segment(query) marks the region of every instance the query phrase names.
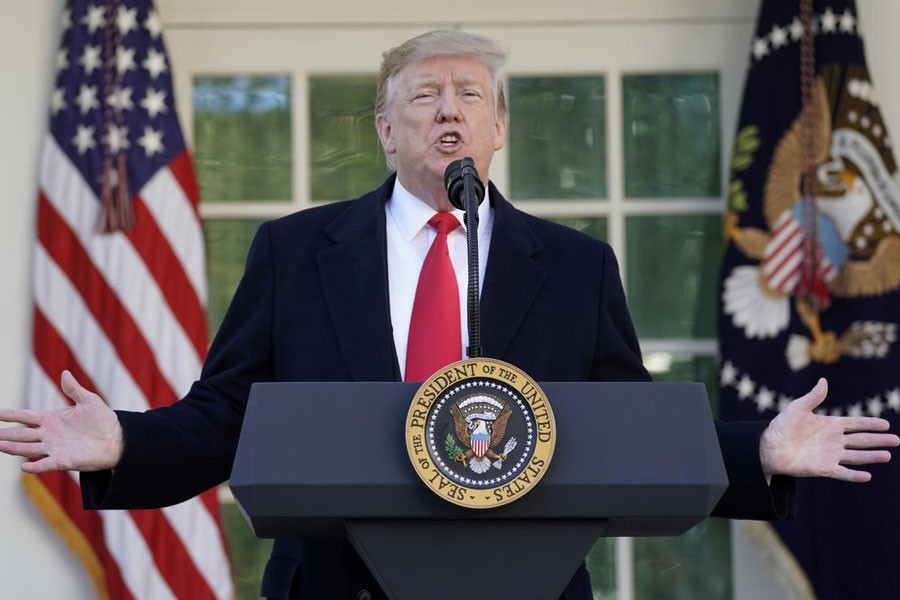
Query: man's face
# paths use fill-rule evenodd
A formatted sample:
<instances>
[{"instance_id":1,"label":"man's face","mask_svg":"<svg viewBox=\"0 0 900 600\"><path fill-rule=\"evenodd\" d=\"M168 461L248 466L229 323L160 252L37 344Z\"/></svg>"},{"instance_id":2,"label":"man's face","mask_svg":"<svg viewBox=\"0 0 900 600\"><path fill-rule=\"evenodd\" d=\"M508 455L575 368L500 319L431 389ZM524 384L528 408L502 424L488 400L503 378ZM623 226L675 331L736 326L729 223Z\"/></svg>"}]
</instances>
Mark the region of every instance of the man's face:
<instances>
[{"instance_id":1,"label":"man's face","mask_svg":"<svg viewBox=\"0 0 900 600\"><path fill-rule=\"evenodd\" d=\"M386 152L394 156L399 180L411 192L439 210L447 210L449 206L443 184L444 171L450 162L468 156L473 158L480 176L486 181L493 153L502 147L506 128L505 119L497 113L493 86L488 70L475 58L463 56L441 56L421 60L410 64L397 73L386 111L377 117L377 129Z\"/></svg>"}]
</instances>

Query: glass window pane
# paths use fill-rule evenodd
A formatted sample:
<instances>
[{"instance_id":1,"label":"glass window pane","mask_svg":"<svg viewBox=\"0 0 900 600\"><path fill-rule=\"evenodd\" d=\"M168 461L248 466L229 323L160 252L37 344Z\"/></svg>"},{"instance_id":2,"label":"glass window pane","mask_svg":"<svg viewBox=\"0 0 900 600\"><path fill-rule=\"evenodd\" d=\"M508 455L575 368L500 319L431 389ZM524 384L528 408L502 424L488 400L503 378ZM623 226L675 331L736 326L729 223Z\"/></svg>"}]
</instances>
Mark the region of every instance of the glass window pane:
<instances>
[{"instance_id":1,"label":"glass window pane","mask_svg":"<svg viewBox=\"0 0 900 600\"><path fill-rule=\"evenodd\" d=\"M314 200L329 200L352 199L379 186L389 173L374 124L374 107L376 80L375 76L316 76L309 79L311 171L311 193Z\"/></svg>"},{"instance_id":2,"label":"glass window pane","mask_svg":"<svg viewBox=\"0 0 900 600\"><path fill-rule=\"evenodd\" d=\"M212 337L218 329L244 271L247 254L254 236L262 220L226 220L205 220L203 224L206 244L208 288L208 306L207 311L210 335Z\"/></svg>"},{"instance_id":3,"label":"glass window pane","mask_svg":"<svg viewBox=\"0 0 900 600\"><path fill-rule=\"evenodd\" d=\"M594 600L616 600L615 547L615 538L599 538L585 559L586 565L591 577L593 596Z\"/></svg>"},{"instance_id":4,"label":"glass window pane","mask_svg":"<svg viewBox=\"0 0 900 600\"><path fill-rule=\"evenodd\" d=\"M728 520L711 518L703 521L680 537L634 538L635 597L641 600L728 600L732 598L731 575L730 529Z\"/></svg>"},{"instance_id":5,"label":"glass window pane","mask_svg":"<svg viewBox=\"0 0 900 600\"><path fill-rule=\"evenodd\" d=\"M510 107L510 125L509 130L511 193L513 199L600 198L606 197L605 82L603 77L529 77L509 79Z\"/></svg>"},{"instance_id":6,"label":"glass window pane","mask_svg":"<svg viewBox=\"0 0 900 600\"><path fill-rule=\"evenodd\" d=\"M717 74L678 74L674 75L639 75L623 77L624 118L625 182L626 197L631 198L686 197L716 197L720 195L720 125L719 82Z\"/></svg>"},{"instance_id":7,"label":"glass window pane","mask_svg":"<svg viewBox=\"0 0 900 600\"><path fill-rule=\"evenodd\" d=\"M560 218L550 217L548 220L564 225L601 240L607 241L608 237L607 217L572 217Z\"/></svg>"},{"instance_id":8,"label":"glass window pane","mask_svg":"<svg viewBox=\"0 0 900 600\"><path fill-rule=\"evenodd\" d=\"M644 354L644 364L655 381L684 382L694 381L704 383L714 416L718 414L718 373L716 356L701 356L684 353L662 352L652 352Z\"/></svg>"},{"instance_id":9,"label":"glass window pane","mask_svg":"<svg viewBox=\"0 0 900 600\"><path fill-rule=\"evenodd\" d=\"M259 599L262 575L271 551L272 541L257 539L241 514L236 504L224 502L221 506L221 519L224 533L228 543L233 578L235 583L236 591L236 599L241 600Z\"/></svg>"},{"instance_id":10,"label":"glass window pane","mask_svg":"<svg viewBox=\"0 0 900 600\"><path fill-rule=\"evenodd\" d=\"M639 336L643 338L711 338L715 336L716 288L721 250L720 215L700 215L630 217L626 219L627 285L629 307Z\"/></svg>"},{"instance_id":11,"label":"glass window pane","mask_svg":"<svg viewBox=\"0 0 900 600\"><path fill-rule=\"evenodd\" d=\"M201 196L206 201L292 200L292 162L290 78L286 76L234 76L230 77L196 77L193 83L194 133L194 157Z\"/></svg>"}]
</instances>

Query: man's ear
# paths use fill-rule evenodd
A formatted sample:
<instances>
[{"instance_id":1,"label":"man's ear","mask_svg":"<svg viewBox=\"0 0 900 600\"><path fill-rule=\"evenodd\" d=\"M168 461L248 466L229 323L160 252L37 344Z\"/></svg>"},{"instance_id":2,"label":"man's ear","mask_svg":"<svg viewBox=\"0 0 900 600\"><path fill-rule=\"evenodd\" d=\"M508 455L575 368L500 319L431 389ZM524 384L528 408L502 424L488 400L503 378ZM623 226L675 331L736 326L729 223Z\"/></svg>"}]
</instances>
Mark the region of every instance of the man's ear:
<instances>
[{"instance_id":1,"label":"man's ear","mask_svg":"<svg viewBox=\"0 0 900 600\"><path fill-rule=\"evenodd\" d=\"M507 114L497 114L495 121L495 131L494 150L496 151L501 149L504 145L507 126Z\"/></svg>"},{"instance_id":2,"label":"man's ear","mask_svg":"<svg viewBox=\"0 0 900 600\"><path fill-rule=\"evenodd\" d=\"M377 133L386 154L393 154L397 151L392 138L392 126L384 114L385 113L381 113L376 116L376 120L375 124Z\"/></svg>"}]
</instances>

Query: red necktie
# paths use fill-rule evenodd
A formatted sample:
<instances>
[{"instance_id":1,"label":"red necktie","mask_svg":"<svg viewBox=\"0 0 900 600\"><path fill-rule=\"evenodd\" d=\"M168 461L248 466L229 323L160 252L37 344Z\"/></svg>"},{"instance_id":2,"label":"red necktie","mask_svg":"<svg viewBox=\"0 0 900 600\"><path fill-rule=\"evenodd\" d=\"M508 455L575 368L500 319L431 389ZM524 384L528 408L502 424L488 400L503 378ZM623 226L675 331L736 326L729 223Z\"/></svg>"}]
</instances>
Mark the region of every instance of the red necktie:
<instances>
[{"instance_id":1,"label":"red necktie","mask_svg":"<svg viewBox=\"0 0 900 600\"><path fill-rule=\"evenodd\" d=\"M447 243L447 235L461 224L451 213L439 212L427 222L438 232L427 254L419 276L411 318L407 350L405 381L424 381L440 368L461 359L461 335L459 293L455 272L451 263Z\"/></svg>"}]
</instances>

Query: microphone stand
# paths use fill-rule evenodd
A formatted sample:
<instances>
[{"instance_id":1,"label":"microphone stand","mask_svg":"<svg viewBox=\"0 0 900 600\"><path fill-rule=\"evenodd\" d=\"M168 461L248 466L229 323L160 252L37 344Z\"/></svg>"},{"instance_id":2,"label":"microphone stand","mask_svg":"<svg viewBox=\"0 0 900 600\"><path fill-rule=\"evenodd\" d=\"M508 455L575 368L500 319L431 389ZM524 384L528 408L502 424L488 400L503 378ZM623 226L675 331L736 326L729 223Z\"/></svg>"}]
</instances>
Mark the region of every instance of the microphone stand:
<instances>
[{"instance_id":1,"label":"microphone stand","mask_svg":"<svg viewBox=\"0 0 900 600\"><path fill-rule=\"evenodd\" d=\"M467 314L469 341L466 351L469 359L482 357L480 337L479 269L478 236L478 207L485 197L484 185L479 177L472 157L467 157L449 163L445 171L444 180L450 202L456 208L464 211L467 241L468 261Z\"/></svg>"},{"instance_id":2,"label":"microphone stand","mask_svg":"<svg viewBox=\"0 0 900 600\"><path fill-rule=\"evenodd\" d=\"M467 237L468 271L467 303L469 342L467 353L469 359L474 359L482 356L480 337L479 266L478 229L479 216L478 212L479 200L476 196L476 183L477 174L472 158L465 158L462 162L462 173L464 193L464 208Z\"/></svg>"}]
</instances>

